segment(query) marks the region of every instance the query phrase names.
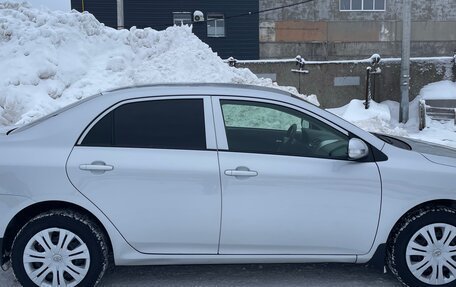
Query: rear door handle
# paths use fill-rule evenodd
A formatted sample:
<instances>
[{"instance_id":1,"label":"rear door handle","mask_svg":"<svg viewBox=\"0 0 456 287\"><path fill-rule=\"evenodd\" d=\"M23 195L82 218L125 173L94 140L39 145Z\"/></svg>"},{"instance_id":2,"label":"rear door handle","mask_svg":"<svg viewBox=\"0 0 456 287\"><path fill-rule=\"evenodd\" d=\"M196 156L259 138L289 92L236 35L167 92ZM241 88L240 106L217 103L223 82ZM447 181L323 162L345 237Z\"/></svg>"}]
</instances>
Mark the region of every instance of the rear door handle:
<instances>
[{"instance_id":1,"label":"rear door handle","mask_svg":"<svg viewBox=\"0 0 456 287\"><path fill-rule=\"evenodd\" d=\"M109 171L113 170L115 168L111 165L107 165L103 162L94 162L90 164L82 164L78 167L82 170L88 171L92 171L96 172L96 171L100 172Z\"/></svg>"},{"instance_id":2,"label":"rear door handle","mask_svg":"<svg viewBox=\"0 0 456 287\"><path fill-rule=\"evenodd\" d=\"M248 168L242 167L237 167L239 168L225 170L224 174L228 176L243 177L253 177L258 175L258 172L256 171L249 170Z\"/></svg>"}]
</instances>

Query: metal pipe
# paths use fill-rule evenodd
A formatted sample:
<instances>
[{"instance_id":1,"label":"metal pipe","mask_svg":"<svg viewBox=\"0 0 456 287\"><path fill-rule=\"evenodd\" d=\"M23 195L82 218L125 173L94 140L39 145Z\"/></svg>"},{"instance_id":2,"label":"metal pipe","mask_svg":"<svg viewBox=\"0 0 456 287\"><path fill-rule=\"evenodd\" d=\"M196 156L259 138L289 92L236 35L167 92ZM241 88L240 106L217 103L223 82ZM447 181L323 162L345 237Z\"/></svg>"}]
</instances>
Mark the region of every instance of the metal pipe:
<instances>
[{"instance_id":1,"label":"metal pipe","mask_svg":"<svg viewBox=\"0 0 456 287\"><path fill-rule=\"evenodd\" d=\"M453 78L453 82L456 82L456 51L455 49L453 58L452 63L453 63L452 70Z\"/></svg>"},{"instance_id":2,"label":"metal pipe","mask_svg":"<svg viewBox=\"0 0 456 287\"><path fill-rule=\"evenodd\" d=\"M403 0L403 15L402 20L403 24L402 45L401 75L400 81L401 87L401 92L400 111L399 118L400 122L405 123L409 120L409 96L410 74L410 53L411 31L411 0Z\"/></svg>"},{"instance_id":3,"label":"metal pipe","mask_svg":"<svg viewBox=\"0 0 456 287\"><path fill-rule=\"evenodd\" d=\"M124 29L124 1L122 0L117 0L117 30Z\"/></svg>"},{"instance_id":4,"label":"metal pipe","mask_svg":"<svg viewBox=\"0 0 456 287\"><path fill-rule=\"evenodd\" d=\"M377 71L374 71L373 76L372 74L371 93L371 100L375 101L376 99L376 85L377 73L378 75Z\"/></svg>"},{"instance_id":5,"label":"metal pipe","mask_svg":"<svg viewBox=\"0 0 456 287\"><path fill-rule=\"evenodd\" d=\"M364 103L365 109L369 109L370 104L370 100L371 96L370 89L371 88L370 86L371 78L370 80L372 67L367 67L366 72L366 88L365 101Z\"/></svg>"}]
</instances>

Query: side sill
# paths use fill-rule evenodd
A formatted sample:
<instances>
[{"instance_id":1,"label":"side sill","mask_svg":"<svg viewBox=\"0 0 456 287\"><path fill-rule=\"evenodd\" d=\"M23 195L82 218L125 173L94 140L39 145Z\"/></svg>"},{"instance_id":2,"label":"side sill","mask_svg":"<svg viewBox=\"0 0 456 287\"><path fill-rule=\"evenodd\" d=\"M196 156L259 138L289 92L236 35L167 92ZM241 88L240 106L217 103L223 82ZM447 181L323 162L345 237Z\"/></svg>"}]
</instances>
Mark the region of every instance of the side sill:
<instances>
[{"instance_id":1,"label":"side sill","mask_svg":"<svg viewBox=\"0 0 456 287\"><path fill-rule=\"evenodd\" d=\"M119 255L115 258L115 265L185 265L202 264L261 264L300 263L356 263L356 255L340 255L336 256L322 255L215 255L193 255L189 254L185 255L146 254L138 254L136 251Z\"/></svg>"}]
</instances>

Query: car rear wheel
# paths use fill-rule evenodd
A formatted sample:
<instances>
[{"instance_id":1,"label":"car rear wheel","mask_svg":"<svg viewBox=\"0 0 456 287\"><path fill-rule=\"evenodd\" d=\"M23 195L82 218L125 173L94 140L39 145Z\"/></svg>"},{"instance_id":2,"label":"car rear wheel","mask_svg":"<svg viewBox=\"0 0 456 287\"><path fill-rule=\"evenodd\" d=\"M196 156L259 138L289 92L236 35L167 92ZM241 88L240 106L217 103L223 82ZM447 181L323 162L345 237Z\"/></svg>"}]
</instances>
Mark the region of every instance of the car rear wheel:
<instances>
[{"instance_id":1,"label":"car rear wheel","mask_svg":"<svg viewBox=\"0 0 456 287\"><path fill-rule=\"evenodd\" d=\"M456 209L445 207L432 207L421 209L414 212L404 218L393 233L388 250L388 265L392 271L405 286L456 286Z\"/></svg>"},{"instance_id":2,"label":"car rear wheel","mask_svg":"<svg viewBox=\"0 0 456 287\"><path fill-rule=\"evenodd\" d=\"M94 286L99 282L107 267L108 259L108 252L106 242L103 234L96 224L86 217L80 214L61 210L57 210L41 214L29 221L18 233L13 243L11 258L14 273L19 282L24 286Z\"/></svg>"}]
</instances>

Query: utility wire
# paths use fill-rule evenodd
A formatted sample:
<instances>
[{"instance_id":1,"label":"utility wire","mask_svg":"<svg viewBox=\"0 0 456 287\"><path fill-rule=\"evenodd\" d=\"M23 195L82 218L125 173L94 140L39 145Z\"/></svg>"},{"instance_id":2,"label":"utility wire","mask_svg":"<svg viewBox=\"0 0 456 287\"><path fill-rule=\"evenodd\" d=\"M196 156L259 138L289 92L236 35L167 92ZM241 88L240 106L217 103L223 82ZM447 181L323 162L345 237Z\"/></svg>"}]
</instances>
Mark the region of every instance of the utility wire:
<instances>
[{"instance_id":1,"label":"utility wire","mask_svg":"<svg viewBox=\"0 0 456 287\"><path fill-rule=\"evenodd\" d=\"M271 8L263 10L253 11L255 12L250 12L242 14L230 16L225 18L225 19L229 19L247 16L259 14L272 11L278 10L282 9L296 6L304 4L315 1L313 0L305 0L307 1L303 1L287 5Z\"/></svg>"},{"instance_id":2,"label":"utility wire","mask_svg":"<svg viewBox=\"0 0 456 287\"><path fill-rule=\"evenodd\" d=\"M296 6L304 4L315 1L316 0L307 0L303 1L287 5L277 7L261 10L250 12L245 13L236 15L230 16L224 18L225 20L242 17L260 14L263 13L273 11L282 9ZM208 21L206 17L206 20L202 21L192 22L192 24L198 23L202 23L210 21L214 21L213 19L209 20Z\"/></svg>"},{"instance_id":3,"label":"utility wire","mask_svg":"<svg viewBox=\"0 0 456 287\"><path fill-rule=\"evenodd\" d=\"M229 16L224 18L224 20L248 16L260 14L268 12L282 9L296 6L312 2L316 1L314 0L307 0L303 1L287 5L261 10L235 15ZM215 21L215 19L207 20L207 17L205 20L201 21L191 21L191 24L204 23L210 21ZM169 26L165 26L163 27L167 27Z\"/></svg>"}]
</instances>

